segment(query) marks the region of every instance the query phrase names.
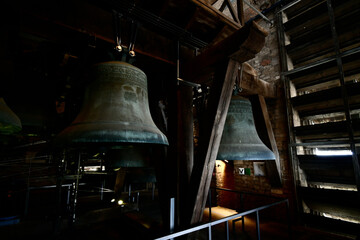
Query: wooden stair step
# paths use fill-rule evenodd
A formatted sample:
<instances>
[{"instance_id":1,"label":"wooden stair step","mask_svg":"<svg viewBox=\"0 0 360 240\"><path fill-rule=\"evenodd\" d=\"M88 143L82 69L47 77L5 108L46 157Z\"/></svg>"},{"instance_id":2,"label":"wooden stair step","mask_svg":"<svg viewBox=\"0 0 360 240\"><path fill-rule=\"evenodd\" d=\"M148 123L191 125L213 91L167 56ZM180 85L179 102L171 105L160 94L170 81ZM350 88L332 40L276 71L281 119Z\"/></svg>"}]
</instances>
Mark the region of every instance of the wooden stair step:
<instances>
[{"instance_id":1,"label":"wooden stair step","mask_svg":"<svg viewBox=\"0 0 360 240\"><path fill-rule=\"evenodd\" d=\"M292 105L299 113L300 117L307 116L344 111L344 103L342 97L341 87L334 87L334 88L294 97L291 100ZM346 88L348 97L348 101L351 109L356 109L360 107L360 83L347 83Z\"/></svg>"},{"instance_id":2,"label":"wooden stair step","mask_svg":"<svg viewBox=\"0 0 360 240\"><path fill-rule=\"evenodd\" d=\"M341 184L354 185L356 184L355 179L352 160L352 155L334 156L328 156L306 155L298 155L299 162L301 169L305 172L307 181L310 182L335 183Z\"/></svg>"},{"instance_id":3,"label":"wooden stair step","mask_svg":"<svg viewBox=\"0 0 360 240\"><path fill-rule=\"evenodd\" d=\"M339 122L332 122L320 124L303 126L296 127L294 128L294 132L296 136L303 140L320 139L329 139L348 137L348 130L346 121L343 121ZM356 137L360 136L360 129L359 125L360 123L360 119L353 119L352 122L352 127L354 132L354 136Z\"/></svg>"}]
</instances>

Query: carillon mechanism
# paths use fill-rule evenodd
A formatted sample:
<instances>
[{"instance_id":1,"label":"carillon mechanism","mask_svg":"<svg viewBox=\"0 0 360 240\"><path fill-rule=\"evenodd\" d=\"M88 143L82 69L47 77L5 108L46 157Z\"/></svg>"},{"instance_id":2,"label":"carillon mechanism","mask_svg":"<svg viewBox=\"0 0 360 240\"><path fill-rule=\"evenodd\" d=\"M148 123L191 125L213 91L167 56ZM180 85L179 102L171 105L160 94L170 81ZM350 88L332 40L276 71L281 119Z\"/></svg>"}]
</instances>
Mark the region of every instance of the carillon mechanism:
<instances>
[{"instance_id":1,"label":"carillon mechanism","mask_svg":"<svg viewBox=\"0 0 360 240\"><path fill-rule=\"evenodd\" d=\"M255 127L251 104L249 100L239 97L234 96L231 100L224 128L223 133L218 152L217 159L222 160L275 160L275 155L261 140L258 135Z\"/></svg>"},{"instance_id":2,"label":"carillon mechanism","mask_svg":"<svg viewBox=\"0 0 360 240\"><path fill-rule=\"evenodd\" d=\"M71 125L61 132L57 137L57 142L67 145L95 143L107 144L130 143L143 143L168 145L168 141L165 135L156 127L150 114L148 99L147 84L147 78L144 72L132 65L124 62L116 61L98 63L92 67L91 76L94 78L86 90L82 108L80 112Z\"/></svg>"}]
</instances>

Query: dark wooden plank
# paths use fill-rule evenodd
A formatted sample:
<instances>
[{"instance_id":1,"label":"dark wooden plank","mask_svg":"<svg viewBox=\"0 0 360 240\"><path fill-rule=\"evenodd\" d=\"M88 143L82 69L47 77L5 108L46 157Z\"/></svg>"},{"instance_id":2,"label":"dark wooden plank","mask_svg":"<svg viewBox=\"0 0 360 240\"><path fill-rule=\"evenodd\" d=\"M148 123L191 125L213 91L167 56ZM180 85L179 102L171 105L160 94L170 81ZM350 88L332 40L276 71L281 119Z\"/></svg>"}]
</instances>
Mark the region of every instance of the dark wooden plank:
<instances>
[{"instance_id":1,"label":"dark wooden plank","mask_svg":"<svg viewBox=\"0 0 360 240\"><path fill-rule=\"evenodd\" d=\"M178 190L177 197L178 195L178 200L176 204L178 206L179 222L180 227L185 220L186 222L186 200L189 196L188 190L189 188L190 179L194 163L194 152L193 117L193 88L185 85L180 85L178 88L177 93L178 124L177 131L177 172L178 170L177 176Z\"/></svg>"},{"instance_id":2,"label":"dark wooden plank","mask_svg":"<svg viewBox=\"0 0 360 240\"><path fill-rule=\"evenodd\" d=\"M245 22L244 17L244 9L243 0L237 0L237 7L238 17L240 21L241 26L244 26Z\"/></svg>"}]
</instances>

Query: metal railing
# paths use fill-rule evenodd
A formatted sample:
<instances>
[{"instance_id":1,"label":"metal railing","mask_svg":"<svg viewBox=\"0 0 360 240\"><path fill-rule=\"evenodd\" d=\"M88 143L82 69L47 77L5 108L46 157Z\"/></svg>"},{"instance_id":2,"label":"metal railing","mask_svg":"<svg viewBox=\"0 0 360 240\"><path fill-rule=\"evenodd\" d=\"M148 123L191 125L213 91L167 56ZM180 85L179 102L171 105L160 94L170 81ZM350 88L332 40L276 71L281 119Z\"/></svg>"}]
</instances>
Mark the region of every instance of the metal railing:
<instances>
[{"instance_id":1,"label":"metal railing","mask_svg":"<svg viewBox=\"0 0 360 240\"><path fill-rule=\"evenodd\" d=\"M211 188L209 191L209 222L180 231L158 238L153 240L166 240L171 239L202 230L208 228L208 239L211 240L212 238L212 227L221 223L225 223L225 229L226 239L229 240L230 238L229 229L229 225L228 221L232 220L235 221L247 215L254 213L256 214L256 229L257 239L260 240L260 228L259 215L259 211L269 208L276 205L286 203L286 213L287 217L288 229L289 239L291 239L291 230L289 210L289 203L288 199L283 199L277 198L281 200L262 206L249 210L226 217L219 219L220 220L211 221ZM241 192L228 189L216 188L214 189L233 192L241 194L249 194L263 196L259 194L253 193L249 193ZM270 196L268 197L278 198Z\"/></svg>"}]
</instances>

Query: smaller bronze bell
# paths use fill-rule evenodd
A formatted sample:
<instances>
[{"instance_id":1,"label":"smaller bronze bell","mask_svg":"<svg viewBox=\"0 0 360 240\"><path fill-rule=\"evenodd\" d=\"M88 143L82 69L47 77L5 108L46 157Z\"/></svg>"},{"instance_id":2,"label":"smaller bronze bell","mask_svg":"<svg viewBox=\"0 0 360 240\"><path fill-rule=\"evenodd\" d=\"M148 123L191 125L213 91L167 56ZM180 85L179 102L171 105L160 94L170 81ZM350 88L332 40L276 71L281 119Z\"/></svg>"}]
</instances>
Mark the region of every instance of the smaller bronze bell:
<instances>
[{"instance_id":1,"label":"smaller bronze bell","mask_svg":"<svg viewBox=\"0 0 360 240\"><path fill-rule=\"evenodd\" d=\"M239 97L232 97L229 108L224 127L223 133L218 152L217 159L222 160L275 160L275 155L261 140L258 135L255 127L251 104L249 100Z\"/></svg>"}]
</instances>

